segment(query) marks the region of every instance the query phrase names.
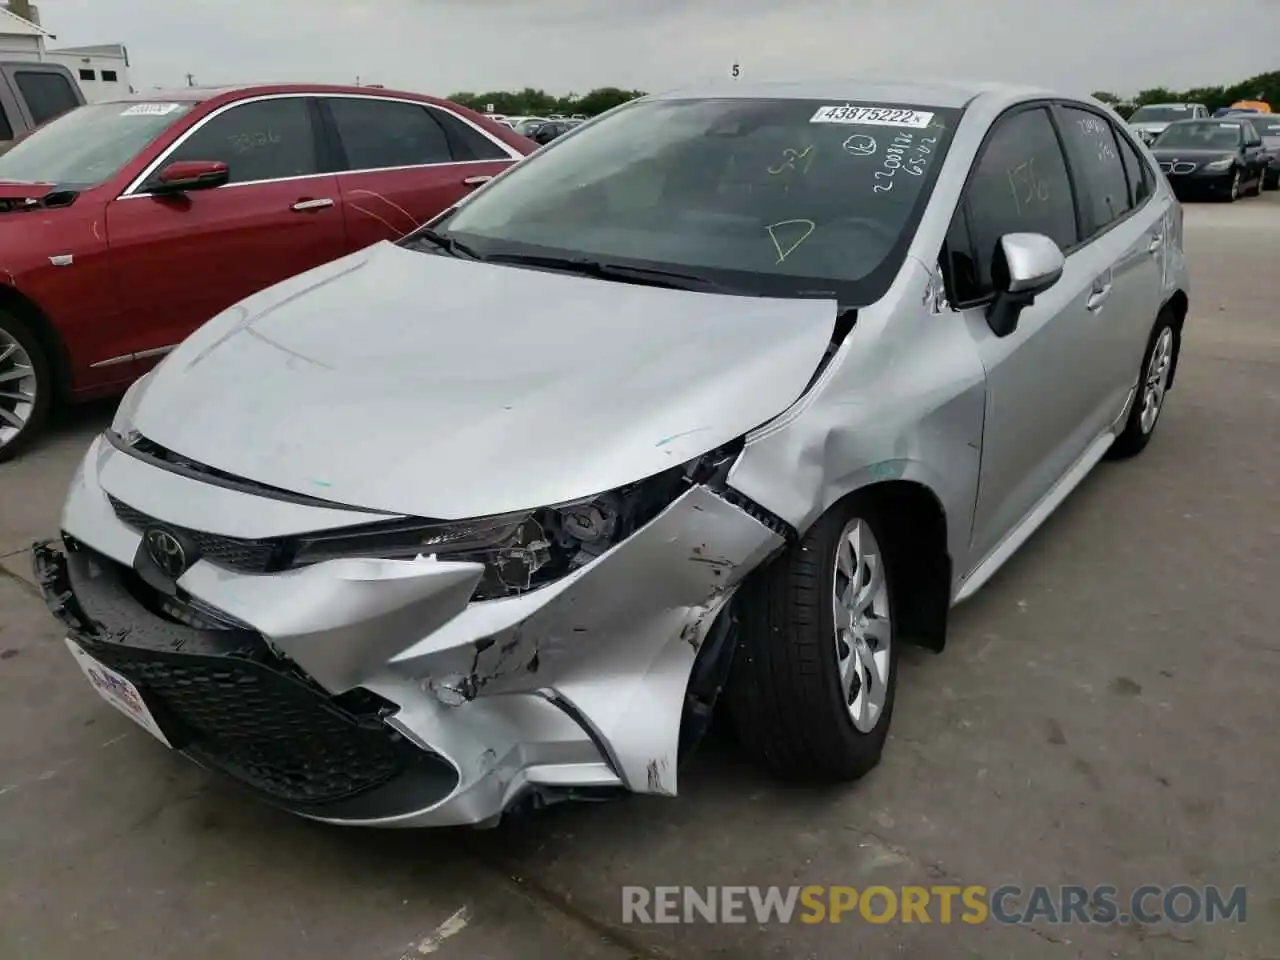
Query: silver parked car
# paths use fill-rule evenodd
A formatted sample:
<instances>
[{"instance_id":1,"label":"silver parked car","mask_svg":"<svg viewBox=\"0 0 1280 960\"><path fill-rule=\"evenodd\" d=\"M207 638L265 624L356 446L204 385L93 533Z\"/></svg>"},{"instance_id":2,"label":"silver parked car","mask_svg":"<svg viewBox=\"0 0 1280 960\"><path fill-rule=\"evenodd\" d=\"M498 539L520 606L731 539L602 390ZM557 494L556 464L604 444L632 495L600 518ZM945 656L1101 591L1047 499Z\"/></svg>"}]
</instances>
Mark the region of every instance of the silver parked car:
<instances>
[{"instance_id":1,"label":"silver parked car","mask_svg":"<svg viewBox=\"0 0 1280 960\"><path fill-rule=\"evenodd\" d=\"M679 770L720 704L747 751L779 776L810 781L853 780L877 764L890 723L902 644L943 648L949 609L978 590L1105 455L1134 455L1148 443L1172 386L1188 301L1180 208L1147 152L1103 105L1024 88L831 82L718 88L642 98L584 125L490 182L428 227L286 281L213 318L128 392L109 431L93 443L68 494L60 540L35 546L35 568L72 653L100 694L171 747L296 813L331 823L410 826L490 823L514 805L638 793L675 795Z\"/></svg>"},{"instance_id":2,"label":"silver parked car","mask_svg":"<svg viewBox=\"0 0 1280 960\"><path fill-rule=\"evenodd\" d=\"M1207 119L1209 115L1208 108L1202 103L1160 103L1140 106L1130 115L1127 122L1138 138L1150 145L1172 123L1186 120Z\"/></svg>"}]
</instances>

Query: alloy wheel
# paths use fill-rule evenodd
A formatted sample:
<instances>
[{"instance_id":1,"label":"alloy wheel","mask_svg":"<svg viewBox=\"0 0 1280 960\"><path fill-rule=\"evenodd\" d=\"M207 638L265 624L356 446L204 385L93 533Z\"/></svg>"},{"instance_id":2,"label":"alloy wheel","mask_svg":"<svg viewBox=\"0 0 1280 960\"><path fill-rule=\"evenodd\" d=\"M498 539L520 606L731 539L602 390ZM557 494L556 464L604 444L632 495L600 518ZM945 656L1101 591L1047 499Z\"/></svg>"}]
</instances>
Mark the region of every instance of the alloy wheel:
<instances>
[{"instance_id":1,"label":"alloy wheel","mask_svg":"<svg viewBox=\"0 0 1280 960\"><path fill-rule=\"evenodd\" d=\"M1230 186L1230 196L1232 200L1238 199L1240 190L1240 173L1238 169L1233 174L1232 180Z\"/></svg>"},{"instance_id":2,"label":"alloy wheel","mask_svg":"<svg viewBox=\"0 0 1280 960\"><path fill-rule=\"evenodd\" d=\"M0 449L9 444L21 433L34 413L38 387L35 369L31 357L18 341L4 330L0 328Z\"/></svg>"},{"instance_id":3,"label":"alloy wheel","mask_svg":"<svg viewBox=\"0 0 1280 960\"><path fill-rule=\"evenodd\" d=\"M842 694L855 728L862 733L870 733L876 726L884 710L890 680L892 634L887 576L884 554L869 524L855 517L845 527L837 543L833 598L835 643Z\"/></svg>"},{"instance_id":4,"label":"alloy wheel","mask_svg":"<svg viewBox=\"0 0 1280 960\"><path fill-rule=\"evenodd\" d=\"M1173 352L1173 330L1166 325L1161 331L1153 347L1144 377L1141 411L1139 421L1143 434L1149 434L1154 427L1160 412L1167 387Z\"/></svg>"}]
</instances>

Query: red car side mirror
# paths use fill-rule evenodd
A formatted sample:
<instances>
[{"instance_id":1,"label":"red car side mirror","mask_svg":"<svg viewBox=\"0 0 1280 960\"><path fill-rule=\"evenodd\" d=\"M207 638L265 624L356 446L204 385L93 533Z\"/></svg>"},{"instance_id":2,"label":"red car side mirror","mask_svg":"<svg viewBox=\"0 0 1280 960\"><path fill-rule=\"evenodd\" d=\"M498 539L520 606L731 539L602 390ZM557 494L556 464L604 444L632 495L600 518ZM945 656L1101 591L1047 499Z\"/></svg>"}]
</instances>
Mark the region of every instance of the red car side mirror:
<instances>
[{"instance_id":1,"label":"red car side mirror","mask_svg":"<svg viewBox=\"0 0 1280 960\"><path fill-rule=\"evenodd\" d=\"M194 190L215 188L229 182L229 169L226 163L218 161L190 160L170 163L162 169L150 192L183 192Z\"/></svg>"}]
</instances>

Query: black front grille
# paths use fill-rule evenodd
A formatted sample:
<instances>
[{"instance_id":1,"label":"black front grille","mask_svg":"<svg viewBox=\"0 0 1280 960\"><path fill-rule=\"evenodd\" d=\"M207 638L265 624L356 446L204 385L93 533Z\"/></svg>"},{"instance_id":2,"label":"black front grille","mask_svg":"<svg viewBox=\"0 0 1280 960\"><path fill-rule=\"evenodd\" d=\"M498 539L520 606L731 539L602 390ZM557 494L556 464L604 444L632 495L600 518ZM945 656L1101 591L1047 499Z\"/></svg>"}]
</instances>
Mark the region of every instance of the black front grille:
<instances>
[{"instance_id":1,"label":"black front grille","mask_svg":"<svg viewBox=\"0 0 1280 960\"><path fill-rule=\"evenodd\" d=\"M108 499L116 515L124 524L140 532L153 525L161 525L182 534L197 547L201 558L226 569L246 573L265 573L279 568L283 545L276 541L244 539L194 530L165 522L152 517L108 494Z\"/></svg>"},{"instance_id":2,"label":"black front grille","mask_svg":"<svg viewBox=\"0 0 1280 960\"><path fill-rule=\"evenodd\" d=\"M289 661L277 655L258 632L236 629L202 630L169 621L150 612L135 595L146 586L135 582L133 571L67 538L67 558L48 556L42 568L41 581L45 595L58 601L56 613L68 626L72 636L90 655L135 683L170 743L206 765L219 769L274 799L294 805L333 803L373 790L414 765L445 763L413 746L385 722L395 707L363 688L333 698Z\"/></svg>"},{"instance_id":3,"label":"black front grille","mask_svg":"<svg viewBox=\"0 0 1280 960\"><path fill-rule=\"evenodd\" d=\"M296 803L332 802L371 789L395 776L404 767L405 751L378 716L376 698L361 691L342 709L304 683L280 673L265 664L239 658L164 654L111 643L98 643L89 648L91 655L137 684L166 732L176 731L179 746L203 762L220 769L275 798Z\"/></svg>"}]
</instances>

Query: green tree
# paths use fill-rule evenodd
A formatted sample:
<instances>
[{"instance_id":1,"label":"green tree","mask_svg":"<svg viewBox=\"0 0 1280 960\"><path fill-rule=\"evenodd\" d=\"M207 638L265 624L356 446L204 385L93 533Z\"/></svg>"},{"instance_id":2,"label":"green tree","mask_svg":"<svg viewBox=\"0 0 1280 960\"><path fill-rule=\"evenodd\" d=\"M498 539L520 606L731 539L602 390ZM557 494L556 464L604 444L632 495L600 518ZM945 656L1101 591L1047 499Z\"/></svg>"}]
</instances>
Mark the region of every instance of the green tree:
<instances>
[{"instance_id":1,"label":"green tree","mask_svg":"<svg viewBox=\"0 0 1280 960\"><path fill-rule=\"evenodd\" d=\"M483 112L488 104L492 104L495 112L510 115L583 114L587 116L594 116L638 97L644 96L644 91L605 87L593 90L580 96L572 93L560 97L554 96L541 89L527 88L517 91L493 91L483 92L461 91L449 94L449 100Z\"/></svg>"}]
</instances>

